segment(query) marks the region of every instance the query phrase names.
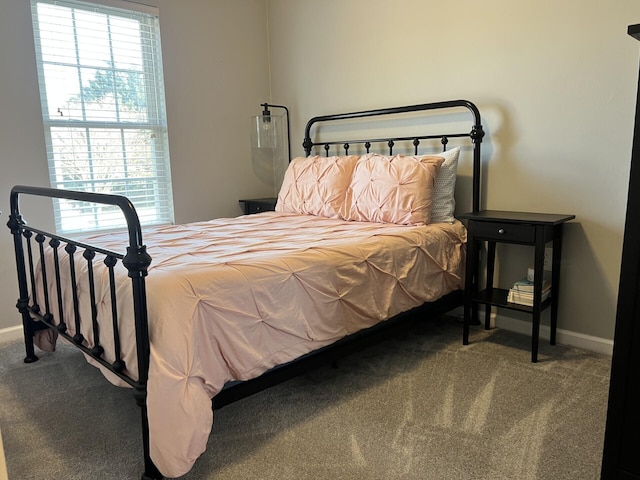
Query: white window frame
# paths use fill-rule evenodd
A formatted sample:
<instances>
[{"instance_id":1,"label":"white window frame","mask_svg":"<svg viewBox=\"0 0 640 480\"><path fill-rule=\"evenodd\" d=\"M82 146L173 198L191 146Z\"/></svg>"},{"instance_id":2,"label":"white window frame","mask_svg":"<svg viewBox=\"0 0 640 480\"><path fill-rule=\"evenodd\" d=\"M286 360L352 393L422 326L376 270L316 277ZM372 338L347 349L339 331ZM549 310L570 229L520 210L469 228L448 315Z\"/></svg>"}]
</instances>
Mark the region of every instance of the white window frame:
<instances>
[{"instance_id":1,"label":"white window frame","mask_svg":"<svg viewBox=\"0 0 640 480\"><path fill-rule=\"evenodd\" d=\"M35 45L45 137L51 186L56 188L126 195L136 207L142 225L172 224L174 220L158 11L155 7L114 0L105 0L105 5L77 0L31 0ZM125 227L126 223L118 208L54 199L55 229L63 234ZM113 59L118 43L116 24L119 20L139 27L139 40L136 64L130 67L119 66ZM101 39L102 56L108 51L109 63L87 55L87 30L79 19L83 14L87 25L87 12L108 27L105 33L108 43ZM63 105L56 106L55 100L49 101L66 85L54 76L57 69L77 77L77 93ZM135 94L133 111L127 112L124 100L119 102L118 83L122 78L139 80L141 88L132 90ZM90 99L85 89L101 73L111 94L103 113L101 99ZM46 24L46 10L51 16L60 12L69 23L59 27L53 21ZM62 29L60 55L51 47L57 40L56 28ZM39 14L38 5L44 6Z\"/></svg>"}]
</instances>

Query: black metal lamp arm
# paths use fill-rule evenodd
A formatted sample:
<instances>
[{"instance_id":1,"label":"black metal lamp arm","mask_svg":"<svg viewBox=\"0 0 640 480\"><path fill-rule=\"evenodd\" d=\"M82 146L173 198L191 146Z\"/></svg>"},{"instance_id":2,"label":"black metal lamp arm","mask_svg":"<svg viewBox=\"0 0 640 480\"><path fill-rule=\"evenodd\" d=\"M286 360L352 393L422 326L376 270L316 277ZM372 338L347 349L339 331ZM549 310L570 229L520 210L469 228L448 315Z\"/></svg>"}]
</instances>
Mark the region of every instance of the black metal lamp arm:
<instances>
[{"instance_id":1,"label":"black metal lamp arm","mask_svg":"<svg viewBox=\"0 0 640 480\"><path fill-rule=\"evenodd\" d=\"M287 127L287 157L289 164L291 161L291 153L290 130L289 115L289 111L287 107L283 105L279 105L264 103L260 104L264 109L262 113L263 117L270 117L271 113L269 107L281 108L285 111Z\"/></svg>"}]
</instances>

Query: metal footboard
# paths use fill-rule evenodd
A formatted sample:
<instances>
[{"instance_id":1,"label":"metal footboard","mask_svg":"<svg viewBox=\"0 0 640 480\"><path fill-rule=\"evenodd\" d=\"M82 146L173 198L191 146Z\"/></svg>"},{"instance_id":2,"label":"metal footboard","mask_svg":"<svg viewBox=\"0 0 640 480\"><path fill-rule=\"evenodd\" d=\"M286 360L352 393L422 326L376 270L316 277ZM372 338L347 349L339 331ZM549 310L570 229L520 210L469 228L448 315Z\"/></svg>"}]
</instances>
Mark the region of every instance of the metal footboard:
<instances>
[{"instance_id":1,"label":"metal footboard","mask_svg":"<svg viewBox=\"0 0 640 480\"><path fill-rule=\"evenodd\" d=\"M10 203L10 215L7 225L13 234L19 290L19 297L16 306L22 317L26 355L24 361L30 363L38 360L34 347L34 337L39 329L52 329L105 368L133 387L135 400L141 409L145 470L144 479L158 479L162 477L149 457L149 433L146 406L146 393L150 353L145 280L151 260L143 243L140 223L134 206L127 198L122 196L25 186L16 186L11 190ZM120 207L127 224L128 240L125 253L114 252L67 238L27 225L20 212L19 199L24 195L73 200ZM98 321L94 269L97 254L104 257L104 264L108 271L109 295L111 303L113 339L113 350L106 352ZM119 261L126 268L132 283L134 319L118 318L115 277L115 268ZM122 357L120 337L121 322L135 322L135 329L138 377L134 378L128 374L127 367ZM89 287L89 306L81 305L76 288L77 262L86 262ZM68 276L71 282L73 312L65 312L62 299L61 259L64 255L68 257ZM81 333L84 325L90 325L93 337L88 339ZM90 318L84 318L80 311L91 311ZM49 293L51 287L56 294L54 299ZM44 261L48 254L53 261ZM73 322L73 328L69 328L68 321Z\"/></svg>"}]
</instances>

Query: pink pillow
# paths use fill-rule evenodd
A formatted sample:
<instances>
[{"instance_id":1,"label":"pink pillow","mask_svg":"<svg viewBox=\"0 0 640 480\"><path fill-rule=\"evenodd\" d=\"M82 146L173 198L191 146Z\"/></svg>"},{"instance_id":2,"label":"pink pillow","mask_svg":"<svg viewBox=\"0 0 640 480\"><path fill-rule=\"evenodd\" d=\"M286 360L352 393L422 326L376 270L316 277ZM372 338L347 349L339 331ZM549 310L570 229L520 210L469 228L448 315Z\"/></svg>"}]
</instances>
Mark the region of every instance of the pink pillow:
<instances>
[{"instance_id":1,"label":"pink pillow","mask_svg":"<svg viewBox=\"0 0 640 480\"><path fill-rule=\"evenodd\" d=\"M345 194L350 182L353 170L359 156L335 156L329 157L311 156L309 157L298 157L292 160L285 174L276 205L275 211L303 214L308 214L330 218L339 218L339 213L345 198Z\"/></svg>"},{"instance_id":2,"label":"pink pillow","mask_svg":"<svg viewBox=\"0 0 640 480\"><path fill-rule=\"evenodd\" d=\"M386 156L375 154L368 154L361 157L357 162L341 213L342 218L346 220L413 225L430 224L432 196L436 174L445 158L437 156Z\"/></svg>"}]
</instances>

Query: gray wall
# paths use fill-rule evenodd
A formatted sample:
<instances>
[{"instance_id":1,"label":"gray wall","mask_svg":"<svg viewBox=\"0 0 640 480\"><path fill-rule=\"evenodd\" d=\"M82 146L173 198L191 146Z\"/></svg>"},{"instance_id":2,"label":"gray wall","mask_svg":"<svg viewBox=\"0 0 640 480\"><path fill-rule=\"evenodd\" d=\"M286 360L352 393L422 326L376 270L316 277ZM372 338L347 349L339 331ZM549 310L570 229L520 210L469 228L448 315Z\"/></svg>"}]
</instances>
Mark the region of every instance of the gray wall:
<instances>
[{"instance_id":1,"label":"gray wall","mask_svg":"<svg viewBox=\"0 0 640 480\"><path fill-rule=\"evenodd\" d=\"M570 1L458 0L454 2L407 0L391 2L363 0L269 0L269 14L273 97L292 106L298 119L335 112L461 98L469 99L479 106L487 133L484 149L486 184L484 208L576 214L576 222L566 226L563 259L559 328L589 336L613 339L614 323L638 73L639 43L626 34L628 24L640 23L640 3L635 0L592 0ZM522 276L532 261L532 251L524 247L499 248L499 281L504 287ZM294 123L293 138L300 138L302 122Z\"/></svg>"}]
</instances>

